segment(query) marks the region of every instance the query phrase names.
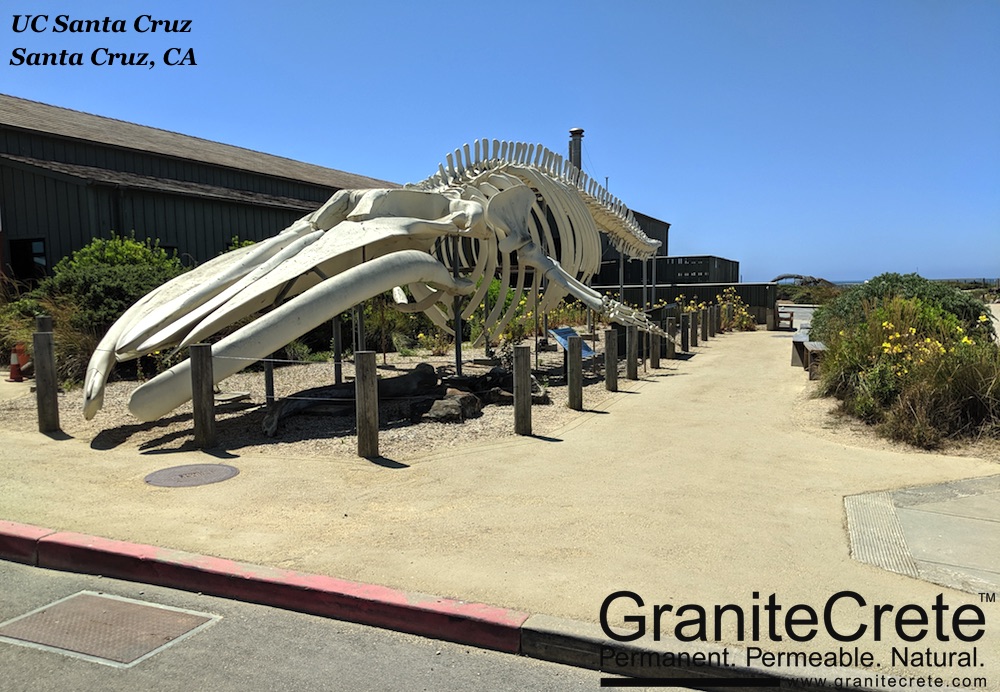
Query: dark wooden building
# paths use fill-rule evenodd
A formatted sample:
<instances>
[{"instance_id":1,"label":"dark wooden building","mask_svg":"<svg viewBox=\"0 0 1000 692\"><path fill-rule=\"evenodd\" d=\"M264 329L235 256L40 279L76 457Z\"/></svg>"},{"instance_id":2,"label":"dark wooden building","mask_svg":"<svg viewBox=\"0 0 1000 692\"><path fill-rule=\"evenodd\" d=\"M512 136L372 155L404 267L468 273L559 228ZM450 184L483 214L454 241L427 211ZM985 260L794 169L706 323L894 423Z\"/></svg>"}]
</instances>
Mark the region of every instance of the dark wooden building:
<instances>
[{"instance_id":1,"label":"dark wooden building","mask_svg":"<svg viewBox=\"0 0 1000 692\"><path fill-rule=\"evenodd\" d=\"M175 249L185 262L201 262L216 256L228 246L234 236L255 241L274 234L324 202L336 189L398 187L392 183L184 135L0 94L0 272L23 281L43 276L56 261L99 237L108 237L112 231L142 239L158 239L162 248Z\"/></svg>"},{"instance_id":2,"label":"dark wooden building","mask_svg":"<svg viewBox=\"0 0 1000 692\"><path fill-rule=\"evenodd\" d=\"M620 253L608 241L607 237L602 234L602 256L600 269L591 282L594 287L614 286L616 291L619 284L619 275ZM656 250L656 260L665 259L668 253L669 230L671 224L656 218L632 210L637 222L647 236L661 242L661 246ZM624 264L625 284L635 283L641 284L643 261L625 258Z\"/></svg>"},{"instance_id":3,"label":"dark wooden building","mask_svg":"<svg viewBox=\"0 0 1000 692\"><path fill-rule=\"evenodd\" d=\"M719 284L740 282L739 262L714 256L678 256L657 258L657 281L663 283L691 284L700 283L714 283Z\"/></svg>"}]
</instances>

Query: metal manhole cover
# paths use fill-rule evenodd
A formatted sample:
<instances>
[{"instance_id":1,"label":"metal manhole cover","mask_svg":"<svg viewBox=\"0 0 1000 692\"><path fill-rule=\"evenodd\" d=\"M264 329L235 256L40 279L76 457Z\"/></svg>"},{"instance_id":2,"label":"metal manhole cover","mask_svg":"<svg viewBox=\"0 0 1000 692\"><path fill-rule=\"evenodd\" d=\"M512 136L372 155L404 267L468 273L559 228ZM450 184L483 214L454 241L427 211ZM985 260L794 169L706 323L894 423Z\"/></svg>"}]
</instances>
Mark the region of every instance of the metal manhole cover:
<instances>
[{"instance_id":1,"label":"metal manhole cover","mask_svg":"<svg viewBox=\"0 0 1000 692\"><path fill-rule=\"evenodd\" d=\"M216 615L202 613L105 594L83 591L0 625L0 641L59 653L115 667L127 668L200 631L221 618Z\"/></svg>"},{"instance_id":2,"label":"metal manhole cover","mask_svg":"<svg viewBox=\"0 0 1000 692\"><path fill-rule=\"evenodd\" d=\"M194 464L168 468L151 473L144 478L145 482L152 485L162 487L190 487L215 483L230 479L238 474L239 470L235 467L223 464Z\"/></svg>"}]
</instances>

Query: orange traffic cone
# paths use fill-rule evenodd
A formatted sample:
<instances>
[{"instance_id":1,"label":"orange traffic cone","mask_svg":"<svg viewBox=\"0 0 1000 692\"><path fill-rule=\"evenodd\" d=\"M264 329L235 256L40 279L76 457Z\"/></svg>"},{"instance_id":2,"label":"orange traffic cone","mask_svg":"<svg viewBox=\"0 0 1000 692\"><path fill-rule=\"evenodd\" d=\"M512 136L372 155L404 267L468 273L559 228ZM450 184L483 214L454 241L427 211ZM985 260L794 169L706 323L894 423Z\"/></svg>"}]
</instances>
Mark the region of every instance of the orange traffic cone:
<instances>
[{"instance_id":1,"label":"orange traffic cone","mask_svg":"<svg viewBox=\"0 0 1000 692\"><path fill-rule=\"evenodd\" d=\"M22 382L23 378L17 352L12 349L10 361L10 373L7 382Z\"/></svg>"}]
</instances>

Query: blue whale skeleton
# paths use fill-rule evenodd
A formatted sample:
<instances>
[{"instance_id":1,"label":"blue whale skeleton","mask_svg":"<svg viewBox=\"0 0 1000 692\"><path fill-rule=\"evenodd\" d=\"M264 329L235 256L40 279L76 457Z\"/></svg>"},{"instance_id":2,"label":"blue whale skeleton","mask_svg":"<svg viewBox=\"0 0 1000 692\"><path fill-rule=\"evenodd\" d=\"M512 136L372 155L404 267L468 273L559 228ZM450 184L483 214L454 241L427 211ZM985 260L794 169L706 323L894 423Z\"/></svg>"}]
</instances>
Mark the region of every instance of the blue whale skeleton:
<instances>
[{"instance_id":1,"label":"blue whale skeleton","mask_svg":"<svg viewBox=\"0 0 1000 692\"><path fill-rule=\"evenodd\" d=\"M454 295L468 296L460 315L466 320L485 301L491 278L498 277L501 297L513 291L513 301L497 301L486 314L484 335L501 333L513 318L521 297L539 299L539 312L551 311L565 296L572 296L611 321L667 336L643 314L586 286L600 266L602 231L613 245L631 258L650 258L661 243L646 236L627 207L567 160L541 145L481 140L453 152L431 177L399 189L341 190L320 207L269 239L224 254L160 286L133 305L104 336L89 363L84 390L84 415L91 419L102 406L106 381L114 363L203 341L236 322L266 310L261 316L213 344L213 370L217 383L349 308L384 292L393 291L397 310L424 313L441 329L451 334ZM141 420L156 420L191 398L190 361L184 361L138 387L129 400L130 411ZM459 237L458 252L452 253L448 237ZM452 276L456 260L468 278ZM539 297L540 277L545 278L546 288Z\"/></svg>"}]
</instances>

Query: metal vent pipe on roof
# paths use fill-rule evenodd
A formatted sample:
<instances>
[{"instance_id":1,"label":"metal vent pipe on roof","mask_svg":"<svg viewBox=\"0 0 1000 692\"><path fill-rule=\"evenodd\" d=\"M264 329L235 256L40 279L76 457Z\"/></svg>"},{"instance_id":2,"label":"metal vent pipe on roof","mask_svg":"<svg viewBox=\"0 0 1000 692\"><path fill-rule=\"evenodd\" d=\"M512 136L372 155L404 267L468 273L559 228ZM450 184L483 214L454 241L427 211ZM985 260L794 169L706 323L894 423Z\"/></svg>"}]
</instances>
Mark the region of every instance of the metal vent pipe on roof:
<instances>
[{"instance_id":1,"label":"metal vent pipe on roof","mask_svg":"<svg viewBox=\"0 0 1000 692\"><path fill-rule=\"evenodd\" d=\"M569 148L569 157L571 162L577 169L582 170L582 140L585 129L576 127L569 130L570 137Z\"/></svg>"}]
</instances>

